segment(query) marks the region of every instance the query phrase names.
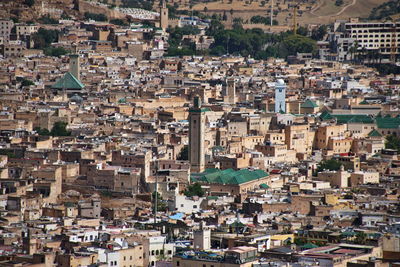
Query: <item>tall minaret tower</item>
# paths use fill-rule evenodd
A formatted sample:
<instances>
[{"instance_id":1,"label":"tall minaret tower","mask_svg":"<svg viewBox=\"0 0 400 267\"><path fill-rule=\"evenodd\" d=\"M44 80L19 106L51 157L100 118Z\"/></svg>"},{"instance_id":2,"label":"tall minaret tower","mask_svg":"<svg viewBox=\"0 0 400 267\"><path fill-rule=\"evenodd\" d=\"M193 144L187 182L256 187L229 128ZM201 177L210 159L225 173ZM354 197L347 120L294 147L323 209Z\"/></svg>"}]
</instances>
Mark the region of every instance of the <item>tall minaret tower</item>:
<instances>
[{"instance_id":1,"label":"tall minaret tower","mask_svg":"<svg viewBox=\"0 0 400 267\"><path fill-rule=\"evenodd\" d=\"M189 111L189 159L191 167L191 172L196 173L200 173L204 171L205 167L205 149L204 145L205 131L205 125L206 121L205 110L201 108L201 101L198 95L194 97L194 103L193 107Z\"/></svg>"},{"instance_id":2,"label":"tall minaret tower","mask_svg":"<svg viewBox=\"0 0 400 267\"><path fill-rule=\"evenodd\" d=\"M80 64L79 55L77 54L71 54L70 56L69 71L76 79L80 80Z\"/></svg>"},{"instance_id":3,"label":"tall minaret tower","mask_svg":"<svg viewBox=\"0 0 400 267\"><path fill-rule=\"evenodd\" d=\"M234 78L228 78L226 82L226 93L225 97L224 102L228 104L234 104L237 102L236 99L236 83Z\"/></svg>"},{"instance_id":4,"label":"tall minaret tower","mask_svg":"<svg viewBox=\"0 0 400 267\"><path fill-rule=\"evenodd\" d=\"M282 112L286 113L286 100L285 102L286 96L286 86L284 80L280 79L276 82L275 89L275 112L278 113L278 112Z\"/></svg>"},{"instance_id":5,"label":"tall minaret tower","mask_svg":"<svg viewBox=\"0 0 400 267\"><path fill-rule=\"evenodd\" d=\"M160 8L160 27L164 30L162 31L166 31L168 27L168 8L167 8L165 0L162 0L162 4Z\"/></svg>"}]
</instances>

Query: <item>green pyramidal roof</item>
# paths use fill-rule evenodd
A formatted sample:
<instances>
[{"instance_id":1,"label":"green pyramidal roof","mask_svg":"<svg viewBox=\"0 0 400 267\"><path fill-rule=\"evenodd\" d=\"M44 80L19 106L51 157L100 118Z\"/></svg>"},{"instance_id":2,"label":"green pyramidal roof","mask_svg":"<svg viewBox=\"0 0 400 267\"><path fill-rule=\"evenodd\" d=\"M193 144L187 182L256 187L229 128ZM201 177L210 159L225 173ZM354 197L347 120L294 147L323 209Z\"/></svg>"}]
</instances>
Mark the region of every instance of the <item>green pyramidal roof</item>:
<instances>
[{"instance_id":1,"label":"green pyramidal roof","mask_svg":"<svg viewBox=\"0 0 400 267\"><path fill-rule=\"evenodd\" d=\"M303 108L315 108L319 106L314 102L311 100L307 99L301 106Z\"/></svg>"},{"instance_id":2,"label":"green pyramidal roof","mask_svg":"<svg viewBox=\"0 0 400 267\"><path fill-rule=\"evenodd\" d=\"M369 137L382 137L382 136L378 131L374 129L375 130L373 130L369 133L368 134Z\"/></svg>"},{"instance_id":3,"label":"green pyramidal roof","mask_svg":"<svg viewBox=\"0 0 400 267\"><path fill-rule=\"evenodd\" d=\"M84 85L73 75L69 72L66 73L66 74L53 85L52 88L57 89L83 89L84 87Z\"/></svg>"}]
</instances>

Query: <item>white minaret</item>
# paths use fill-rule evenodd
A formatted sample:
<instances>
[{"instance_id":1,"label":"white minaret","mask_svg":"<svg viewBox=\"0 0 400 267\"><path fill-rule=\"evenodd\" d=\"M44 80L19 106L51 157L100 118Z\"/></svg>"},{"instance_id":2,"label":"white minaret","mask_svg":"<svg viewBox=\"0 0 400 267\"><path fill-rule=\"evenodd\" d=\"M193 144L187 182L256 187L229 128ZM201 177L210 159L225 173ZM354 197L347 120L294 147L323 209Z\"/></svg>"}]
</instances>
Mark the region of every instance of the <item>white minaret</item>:
<instances>
[{"instance_id":1,"label":"white minaret","mask_svg":"<svg viewBox=\"0 0 400 267\"><path fill-rule=\"evenodd\" d=\"M275 85L275 111L276 113L281 112L286 112L286 100L285 102L286 94L286 87L285 83L283 79L278 79L278 80Z\"/></svg>"},{"instance_id":2,"label":"white minaret","mask_svg":"<svg viewBox=\"0 0 400 267\"><path fill-rule=\"evenodd\" d=\"M198 95L194 97L194 103L193 107L189 111L189 159L191 167L191 172L200 173L204 171L205 167L205 141L204 143L205 135L205 125L206 121L205 110L201 108L201 100Z\"/></svg>"}]
</instances>

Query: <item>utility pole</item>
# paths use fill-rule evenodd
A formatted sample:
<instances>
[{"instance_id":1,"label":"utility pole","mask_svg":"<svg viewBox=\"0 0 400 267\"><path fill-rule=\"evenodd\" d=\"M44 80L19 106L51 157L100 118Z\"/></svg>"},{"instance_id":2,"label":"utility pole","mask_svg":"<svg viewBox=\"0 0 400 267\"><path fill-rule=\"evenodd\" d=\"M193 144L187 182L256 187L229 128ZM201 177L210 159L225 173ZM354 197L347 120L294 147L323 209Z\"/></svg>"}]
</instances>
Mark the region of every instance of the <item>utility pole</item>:
<instances>
[{"instance_id":1,"label":"utility pole","mask_svg":"<svg viewBox=\"0 0 400 267\"><path fill-rule=\"evenodd\" d=\"M270 17L270 26L273 26L273 4L274 4L273 0L271 0L271 4Z\"/></svg>"},{"instance_id":2,"label":"utility pole","mask_svg":"<svg viewBox=\"0 0 400 267\"><path fill-rule=\"evenodd\" d=\"M296 19L297 15L297 10L298 8L297 3L294 7L293 14L293 32L295 36L297 33L297 20L296 22L297 18Z\"/></svg>"},{"instance_id":3,"label":"utility pole","mask_svg":"<svg viewBox=\"0 0 400 267\"><path fill-rule=\"evenodd\" d=\"M155 181L154 200L154 224L158 223L157 222L157 208L158 202L157 204L158 198L158 194L157 190L158 184L158 162L156 162L156 169L155 167L156 171Z\"/></svg>"}]
</instances>

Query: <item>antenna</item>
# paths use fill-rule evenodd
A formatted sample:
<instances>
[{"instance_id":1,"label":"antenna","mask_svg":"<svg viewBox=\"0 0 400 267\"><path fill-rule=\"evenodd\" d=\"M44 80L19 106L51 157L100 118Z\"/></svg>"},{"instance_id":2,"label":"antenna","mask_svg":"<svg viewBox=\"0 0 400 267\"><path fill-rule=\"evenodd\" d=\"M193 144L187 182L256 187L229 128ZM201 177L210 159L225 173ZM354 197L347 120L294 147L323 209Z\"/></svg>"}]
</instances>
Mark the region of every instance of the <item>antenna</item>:
<instances>
[{"instance_id":1,"label":"antenna","mask_svg":"<svg viewBox=\"0 0 400 267\"><path fill-rule=\"evenodd\" d=\"M293 16L293 34L296 35L297 33L297 23L296 19L298 6L297 7L297 3L294 7Z\"/></svg>"}]
</instances>

